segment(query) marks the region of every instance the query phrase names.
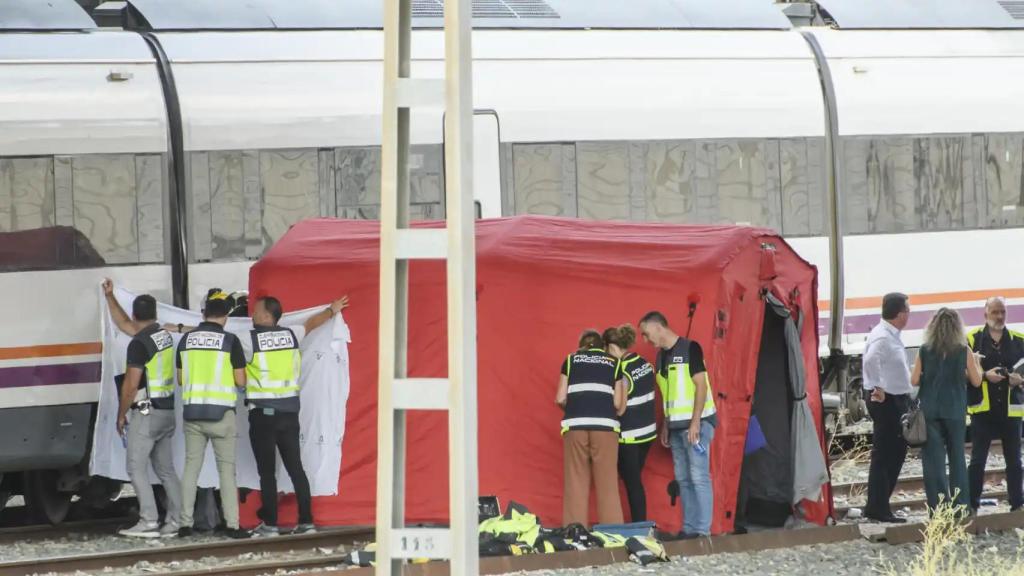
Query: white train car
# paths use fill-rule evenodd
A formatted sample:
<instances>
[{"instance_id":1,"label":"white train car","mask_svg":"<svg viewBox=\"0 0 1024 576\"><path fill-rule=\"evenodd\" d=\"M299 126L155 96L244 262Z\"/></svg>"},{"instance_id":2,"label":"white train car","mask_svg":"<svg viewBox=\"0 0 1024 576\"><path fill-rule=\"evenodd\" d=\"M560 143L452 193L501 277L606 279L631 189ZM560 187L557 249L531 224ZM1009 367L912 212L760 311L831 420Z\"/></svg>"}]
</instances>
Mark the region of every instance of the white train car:
<instances>
[{"instance_id":1,"label":"white train car","mask_svg":"<svg viewBox=\"0 0 1024 576\"><path fill-rule=\"evenodd\" d=\"M976 324L980 302L991 293L1012 297L1011 320L1019 320L1022 279L1004 255L1023 235L1021 104L1024 33L966 19L972 30L888 30L876 12L838 0L825 1L840 29L794 30L770 2L691 0L582 3L565 0L506 0L501 6L481 2L474 34L475 184L481 217L537 213L583 218L757 225L777 229L819 270L822 311L842 310L834 319L822 313L822 355L857 354L886 291L906 291L915 310L906 339L915 346L931 308L953 304ZM135 0L115 16L118 30L96 29L72 1L48 3L55 15L26 0L27 19L0 18L0 131L0 289L10 327L0 335L0 488L24 492L41 516L59 521L71 493L95 486L83 468L99 381L98 282L104 277L179 305L196 305L209 288L245 289L250 265L294 223L312 217L376 218L379 205L382 37L378 2L286 3ZM412 217L443 218L443 113L438 110L413 117ZM439 77L444 63L438 3L417 2L413 76ZM839 218L843 257L833 277L829 235L833 216ZM890 26L913 27L905 17Z\"/></svg>"}]
</instances>

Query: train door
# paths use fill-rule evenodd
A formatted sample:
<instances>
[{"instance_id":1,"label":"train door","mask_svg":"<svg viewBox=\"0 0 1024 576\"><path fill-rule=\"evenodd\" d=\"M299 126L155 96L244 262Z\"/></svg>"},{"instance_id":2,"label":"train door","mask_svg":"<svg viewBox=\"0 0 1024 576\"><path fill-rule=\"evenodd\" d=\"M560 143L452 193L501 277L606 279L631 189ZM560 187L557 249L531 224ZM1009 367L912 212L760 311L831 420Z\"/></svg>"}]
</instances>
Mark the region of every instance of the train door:
<instances>
[{"instance_id":1,"label":"train door","mask_svg":"<svg viewBox=\"0 0 1024 576\"><path fill-rule=\"evenodd\" d=\"M496 218L502 216L501 200L500 127L497 112L492 110L479 110L474 112L474 143L473 158L474 180L474 198L477 208L477 218Z\"/></svg>"},{"instance_id":2,"label":"train door","mask_svg":"<svg viewBox=\"0 0 1024 576\"><path fill-rule=\"evenodd\" d=\"M497 112L493 110L475 110L473 120L473 192L477 218L496 218L502 216L501 195L500 125Z\"/></svg>"}]
</instances>

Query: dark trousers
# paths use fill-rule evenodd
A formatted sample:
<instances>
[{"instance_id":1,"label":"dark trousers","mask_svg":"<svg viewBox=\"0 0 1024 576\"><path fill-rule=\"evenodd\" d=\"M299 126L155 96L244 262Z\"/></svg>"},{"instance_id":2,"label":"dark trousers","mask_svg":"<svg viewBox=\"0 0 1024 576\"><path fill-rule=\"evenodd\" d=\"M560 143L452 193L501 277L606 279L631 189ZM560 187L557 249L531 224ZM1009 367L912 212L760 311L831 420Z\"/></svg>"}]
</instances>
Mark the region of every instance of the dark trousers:
<instances>
[{"instance_id":1,"label":"dark trousers","mask_svg":"<svg viewBox=\"0 0 1024 576\"><path fill-rule=\"evenodd\" d=\"M631 521L636 522L647 520L647 511L645 490L642 481L642 472L652 441L639 444L619 444L618 470L626 489L629 504Z\"/></svg>"},{"instance_id":2,"label":"dark trousers","mask_svg":"<svg viewBox=\"0 0 1024 576\"><path fill-rule=\"evenodd\" d=\"M972 415L971 426L972 453L969 467L970 503L973 508L978 509L983 488L984 476L990 444L995 437L1001 439L1003 452L1006 464L1006 472L1007 488L1010 506L1014 509L1021 507L1024 502L1024 494L1022 488L1021 444L1022 419L986 413Z\"/></svg>"},{"instance_id":3,"label":"dark trousers","mask_svg":"<svg viewBox=\"0 0 1024 576\"><path fill-rule=\"evenodd\" d=\"M925 489L929 508L934 509L943 499L947 502L955 501L958 506L966 506L968 502L968 483L964 441L966 424L964 418L926 418L927 432L927 440L922 450L922 461Z\"/></svg>"},{"instance_id":4,"label":"dark trousers","mask_svg":"<svg viewBox=\"0 0 1024 576\"><path fill-rule=\"evenodd\" d=\"M875 402L870 399L870 392L865 390L865 398L869 413L873 421L873 432L868 484L867 504L864 511L865 516L878 519L892 516L889 500L896 486L907 452L907 444L902 436L901 417L909 410L909 394L896 395L886 394L883 402Z\"/></svg>"},{"instance_id":5,"label":"dark trousers","mask_svg":"<svg viewBox=\"0 0 1024 576\"><path fill-rule=\"evenodd\" d=\"M277 526L278 515L276 471L276 452L280 452L282 461L294 487L298 505L298 524L313 523L311 508L311 495L309 483L302 466L299 440L300 432L298 413L276 411L268 416L260 407L249 411L249 434L259 474L262 506L258 514L260 519L269 526Z\"/></svg>"}]
</instances>

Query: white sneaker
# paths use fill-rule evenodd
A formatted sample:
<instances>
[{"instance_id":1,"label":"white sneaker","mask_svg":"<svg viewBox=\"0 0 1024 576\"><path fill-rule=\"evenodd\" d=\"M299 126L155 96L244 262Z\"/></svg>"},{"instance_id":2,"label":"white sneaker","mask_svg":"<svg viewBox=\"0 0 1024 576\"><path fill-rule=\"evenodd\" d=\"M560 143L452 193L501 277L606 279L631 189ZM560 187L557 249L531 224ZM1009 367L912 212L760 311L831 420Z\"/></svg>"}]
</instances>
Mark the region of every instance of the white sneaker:
<instances>
[{"instance_id":1,"label":"white sneaker","mask_svg":"<svg viewBox=\"0 0 1024 576\"><path fill-rule=\"evenodd\" d=\"M298 524L291 534L308 534L317 532L315 525L311 523L305 523L301 524Z\"/></svg>"},{"instance_id":2,"label":"white sneaker","mask_svg":"<svg viewBox=\"0 0 1024 576\"><path fill-rule=\"evenodd\" d=\"M130 528L124 529L119 531L119 534L128 537L151 538L158 538L161 534L159 525L155 522L151 523L141 520L137 524Z\"/></svg>"},{"instance_id":3,"label":"white sneaker","mask_svg":"<svg viewBox=\"0 0 1024 576\"><path fill-rule=\"evenodd\" d=\"M252 536L257 538L262 537L274 537L279 536L279 530L276 526L271 526L261 523L252 531Z\"/></svg>"},{"instance_id":4,"label":"white sneaker","mask_svg":"<svg viewBox=\"0 0 1024 576\"><path fill-rule=\"evenodd\" d=\"M169 521L164 523L159 530L159 537L164 538L168 538L177 536L179 529L179 525L175 522Z\"/></svg>"}]
</instances>

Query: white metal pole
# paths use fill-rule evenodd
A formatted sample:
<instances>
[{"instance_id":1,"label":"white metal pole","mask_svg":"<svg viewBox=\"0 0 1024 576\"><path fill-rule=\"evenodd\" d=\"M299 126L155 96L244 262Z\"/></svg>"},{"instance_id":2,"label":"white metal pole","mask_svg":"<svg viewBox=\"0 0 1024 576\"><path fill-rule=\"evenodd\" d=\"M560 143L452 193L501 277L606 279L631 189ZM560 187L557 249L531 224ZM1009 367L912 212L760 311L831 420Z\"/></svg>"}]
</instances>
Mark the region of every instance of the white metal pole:
<instances>
[{"instance_id":1,"label":"white metal pole","mask_svg":"<svg viewBox=\"0 0 1024 576\"><path fill-rule=\"evenodd\" d=\"M381 159L381 235L379 323L378 432L377 505L376 519L377 535L377 571L379 575L401 574L402 559L394 559L392 547L392 530L404 525L405 429L405 413L394 409L393 390L395 380L405 378L407 371L407 315L408 262L398 258L395 245L398 230L409 226L409 197L408 163L409 141L409 108L399 107L397 89L400 79L410 77L411 0L385 0L384 19L384 70L382 154Z\"/></svg>"},{"instance_id":2,"label":"white metal pole","mask_svg":"<svg viewBox=\"0 0 1024 576\"><path fill-rule=\"evenodd\" d=\"M473 185L473 126L471 37L472 33L472 0L446 0L444 14L446 79L445 170L448 240L447 294L448 298L448 367L450 402L449 417L450 509L452 550L451 576L477 576L479 569L477 418L475 219Z\"/></svg>"}]
</instances>

